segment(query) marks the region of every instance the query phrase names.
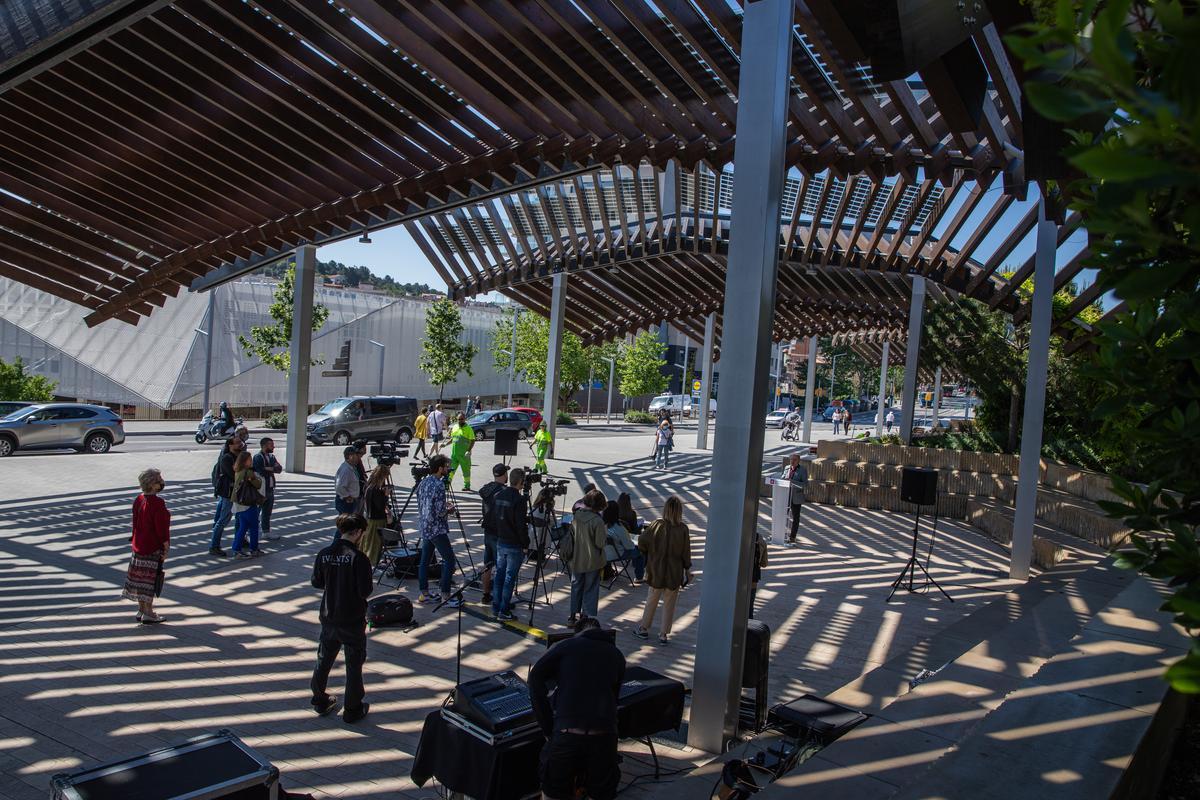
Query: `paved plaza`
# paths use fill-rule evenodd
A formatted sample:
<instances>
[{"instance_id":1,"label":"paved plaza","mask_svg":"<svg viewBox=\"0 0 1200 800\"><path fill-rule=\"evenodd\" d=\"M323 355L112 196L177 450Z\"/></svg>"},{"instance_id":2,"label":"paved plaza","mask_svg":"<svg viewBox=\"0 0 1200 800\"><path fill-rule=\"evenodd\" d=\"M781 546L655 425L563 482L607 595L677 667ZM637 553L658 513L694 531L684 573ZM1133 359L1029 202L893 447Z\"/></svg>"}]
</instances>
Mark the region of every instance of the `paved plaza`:
<instances>
[{"instance_id":1,"label":"paved plaza","mask_svg":"<svg viewBox=\"0 0 1200 800\"><path fill-rule=\"evenodd\" d=\"M10 800L44 797L52 774L134 754L228 727L281 768L285 786L325 797L434 797L432 788L417 789L408 778L424 715L438 707L454 683L456 618L452 612L418 607L419 628L372 632L365 675L371 715L355 727L310 712L307 683L314 659L319 595L308 584L313 556L330 538L332 479L340 454L335 448L309 448L309 474L281 476L274 527L282 536L263 559L241 562L212 559L206 552L212 508L209 474L216 449L156 454L115 452L107 456L49 455L11 459L0 465L0 706L0 796ZM1013 583L1002 577L1008 558L1002 548L960 523L941 521L931 569L956 600L952 605L930 594L902 596L885 606L886 589L907 555L912 520L896 514L813 505L806 507L799 548L772 547L759 592L759 616L773 629L770 701L850 687L858 704L870 705L870 693L895 694L896 685L855 682L994 598ZM565 431L551 472L572 480L568 505L590 480L610 495L629 490L641 515L650 518L671 492L684 498L698 583L704 580L703 541L711 454L683 446L673 455L670 472L651 471L648 438L644 435L571 436ZM135 605L119 597L128 558L129 512L137 472L150 465L164 471L173 523L166 586L158 608L168 621L156 627L135 624ZM600 617L614 628L627 660L691 684L699 587L681 593L674 636L668 646L632 638L646 590L620 581L602 594ZM512 668L523 674L544 650L544 645L469 613L463 616L463 679ZM664 734L658 749L666 770L689 769L711 757L685 748L686 732ZM563 632L568 604L565 580L555 579L552 608L537 607L534 625ZM656 784L642 777L625 797L668 797L685 772ZM624 742L626 782L648 772L643 745ZM474 561L482 554L476 501L466 501L463 515ZM773 465L788 451L770 431L767 460ZM494 461L487 443L474 458L477 477ZM768 531L769 503L762 502L762 530ZM330 690L340 693L340 664ZM415 583L402 587L415 597Z\"/></svg>"}]
</instances>

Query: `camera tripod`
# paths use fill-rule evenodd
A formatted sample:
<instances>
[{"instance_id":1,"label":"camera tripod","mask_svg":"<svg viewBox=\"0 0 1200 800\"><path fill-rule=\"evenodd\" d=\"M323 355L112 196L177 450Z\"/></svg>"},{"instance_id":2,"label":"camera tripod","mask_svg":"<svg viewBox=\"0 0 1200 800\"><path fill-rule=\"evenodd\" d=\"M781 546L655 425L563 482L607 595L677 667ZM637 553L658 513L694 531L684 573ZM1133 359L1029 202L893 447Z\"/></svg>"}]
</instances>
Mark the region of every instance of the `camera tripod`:
<instances>
[{"instance_id":1,"label":"camera tripod","mask_svg":"<svg viewBox=\"0 0 1200 800\"><path fill-rule=\"evenodd\" d=\"M540 584L544 603L549 607L553 605L550 599L550 591L547 587L544 568L549 559L549 551L553 546L555 555L557 555L557 546L552 537L551 532L558 525L553 500L554 496L544 489L539 492L537 501L531 505L531 509L538 506L542 511L544 519L540 522L532 522L533 532L533 542L538 545L535 551L538 555L533 559L534 567L533 583L528 601L529 625L533 626L539 584Z\"/></svg>"},{"instance_id":2,"label":"camera tripod","mask_svg":"<svg viewBox=\"0 0 1200 800\"><path fill-rule=\"evenodd\" d=\"M465 531L465 526L462 519L453 489L447 484L448 499L453 505L453 513L458 523L464 546L467 553L472 572L478 574L471 551L470 542ZM410 505L417 492L420 481L416 481L409 490L403 504L395 517L395 525L400 537L400 544L404 549L408 549L407 542L403 529L403 521ZM465 583L465 587L478 588L478 578L469 578L460 560L455 558L455 566ZM397 495L396 488L389 473L387 480L387 485L392 509L397 507ZM443 564L443 568L455 568ZM423 546L418 535L419 546Z\"/></svg>"}]
</instances>

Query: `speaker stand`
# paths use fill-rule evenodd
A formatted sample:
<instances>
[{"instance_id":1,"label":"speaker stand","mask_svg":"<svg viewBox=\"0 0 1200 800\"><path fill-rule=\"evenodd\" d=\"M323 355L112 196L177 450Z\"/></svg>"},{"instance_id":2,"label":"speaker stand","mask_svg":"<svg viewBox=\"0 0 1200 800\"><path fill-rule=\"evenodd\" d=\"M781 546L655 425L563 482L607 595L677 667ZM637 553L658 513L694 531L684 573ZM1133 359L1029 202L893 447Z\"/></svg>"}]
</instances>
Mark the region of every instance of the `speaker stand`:
<instances>
[{"instance_id":1,"label":"speaker stand","mask_svg":"<svg viewBox=\"0 0 1200 800\"><path fill-rule=\"evenodd\" d=\"M911 554L909 559L899 575L891 584L891 591L884 603L890 602L897 589L904 588L910 593L917 591L914 587L915 572L918 568L923 573L927 585L932 584L949 602L954 602L953 598L932 578L925 566L920 563L917 554L917 548L919 532L920 508L918 505L913 530L913 540ZM903 586L907 578L907 586Z\"/></svg>"}]
</instances>

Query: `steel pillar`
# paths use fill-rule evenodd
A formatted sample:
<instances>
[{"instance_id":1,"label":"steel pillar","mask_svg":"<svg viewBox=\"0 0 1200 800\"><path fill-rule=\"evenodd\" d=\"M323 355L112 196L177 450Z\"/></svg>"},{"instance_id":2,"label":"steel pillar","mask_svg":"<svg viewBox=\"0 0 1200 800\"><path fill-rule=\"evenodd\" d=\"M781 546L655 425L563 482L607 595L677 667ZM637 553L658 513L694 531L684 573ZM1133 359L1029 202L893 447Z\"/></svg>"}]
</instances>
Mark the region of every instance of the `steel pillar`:
<instances>
[{"instance_id":1,"label":"steel pillar","mask_svg":"<svg viewBox=\"0 0 1200 800\"><path fill-rule=\"evenodd\" d=\"M560 272L553 275L550 324L543 414L543 419L552 438L549 452L552 458L555 451L559 380L566 297L566 272Z\"/></svg>"},{"instance_id":2,"label":"steel pillar","mask_svg":"<svg viewBox=\"0 0 1200 800\"><path fill-rule=\"evenodd\" d=\"M1030 569L1038 487L1040 480L1040 457L1042 441L1054 281L1056 269L1057 227L1053 220L1047 219L1045 196L1040 199L1035 255L1034 291L1031 303L1031 322L1019 468L1011 553L1010 576L1015 579L1028 579Z\"/></svg>"},{"instance_id":3,"label":"steel pillar","mask_svg":"<svg viewBox=\"0 0 1200 800\"><path fill-rule=\"evenodd\" d=\"M886 395L886 383L888 366L890 341L885 339L882 350L881 371L877 408L876 431L876 437L882 437L883 431L884 419L886 415L885 399Z\"/></svg>"},{"instance_id":4,"label":"steel pillar","mask_svg":"<svg viewBox=\"0 0 1200 800\"><path fill-rule=\"evenodd\" d=\"M285 455L285 469L293 474L305 472L306 460L306 423L309 398L314 286L313 282L316 262L315 253L316 248L312 245L300 245L295 254L294 295L288 388L288 408L287 447Z\"/></svg>"},{"instance_id":5,"label":"steel pillar","mask_svg":"<svg viewBox=\"0 0 1200 800\"><path fill-rule=\"evenodd\" d=\"M373 340L369 340L370 345L378 347L380 355L379 366L378 393L381 397L384 393L384 372L386 364L386 345L380 342Z\"/></svg>"},{"instance_id":6,"label":"steel pillar","mask_svg":"<svg viewBox=\"0 0 1200 800\"><path fill-rule=\"evenodd\" d=\"M771 330L776 293L780 208L785 169L784 158L794 12L794 0L762 0L746 3L740 51L742 55L734 162L738 165L731 216L731 234L723 313L721 410L717 417L704 562L721 568L706 570L701 591L688 744L718 754L736 733L749 601L751 568L760 501L766 396L771 353Z\"/></svg>"},{"instance_id":7,"label":"steel pillar","mask_svg":"<svg viewBox=\"0 0 1200 800\"><path fill-rule=\"evenodd\" d=\"M702 370L701 387L699 408L697 412L699 416L698 422L697 449L708 449L709 413L713 367L713 357L715 333L715 312L711 312L706 319L702 358Z\"/></svg>"},{"instance_id":8,"label":"steel pillar","mask_svg":"<svg viewBox=\"0 0 1200 800\"><path fill-rule=\"evenodd\" d=\"M930 430L936 430L938 423L938 414L940 407L940 403L942 392L942 369L939 365L935 371L935 382L933 396Z\"/></svg>"},{"instance_id":9,"label":"steel pillar","mask_svg":"<svg viewBox=\"0 0 1200 800\"><path fill-rule=\"evenodd\" d=\"M924 276L913 276L906 356L900 435L905 446L910 443L915 411L918 368L921 339L923 327L923 314L926 289Z\"/></svg>"},{"instance_id":10,"label":"steel pillar","mask_svg":"<svg viewBox=\"0 0 1200 800\"><path fill-rule=\"evenodd\" d=\"M812 419L814 411L815 397L816 363L818 343L816 335L810 335L808 344L805 401L802 440L807 443L812 443Z\"/></svg>"},{"instance_id":11,"label":"steel pillar","mask_svg":"<svg viewBox=\"0 0 1200 800\"><path fill-rule=\"evenodd\" d=\"M209 291L207 317L206 351L204 377L203 404L201 415L211 409L210 402L211 372L212 368L213 344L215 333L216 308L215 297L217 289L215 287Z\"/></svg>"}]
</instances>

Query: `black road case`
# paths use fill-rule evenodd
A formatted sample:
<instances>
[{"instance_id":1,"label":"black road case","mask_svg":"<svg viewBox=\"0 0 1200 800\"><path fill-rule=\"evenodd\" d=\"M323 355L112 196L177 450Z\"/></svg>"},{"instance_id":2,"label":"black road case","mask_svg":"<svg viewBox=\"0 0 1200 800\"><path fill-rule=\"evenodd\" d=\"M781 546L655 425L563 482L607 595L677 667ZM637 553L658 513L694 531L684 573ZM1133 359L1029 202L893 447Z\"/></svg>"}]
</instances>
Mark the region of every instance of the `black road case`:
<instances>
[{"instance_id":1,"label":"black road case","mask_svg":"<svg viewBox=\"0 0 1200 800\"><path fill-rule=\"evenodd\" d=\"M223 730L191 739L180 745L165 747L145 754L70 774L60 772L51 779L52 797L57 800L278 800L279 770L239 740L230 730Z\"/></svg>"}]
</instances>

